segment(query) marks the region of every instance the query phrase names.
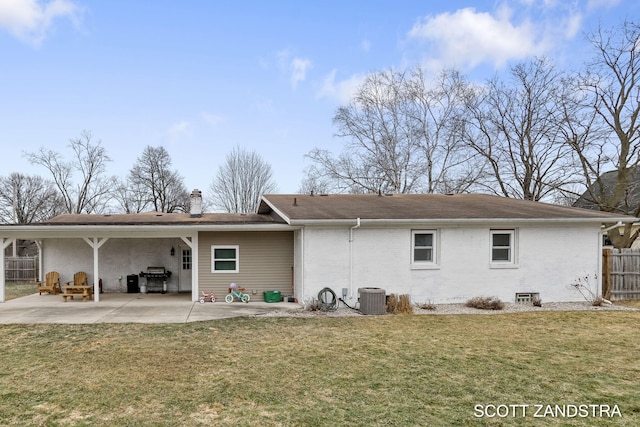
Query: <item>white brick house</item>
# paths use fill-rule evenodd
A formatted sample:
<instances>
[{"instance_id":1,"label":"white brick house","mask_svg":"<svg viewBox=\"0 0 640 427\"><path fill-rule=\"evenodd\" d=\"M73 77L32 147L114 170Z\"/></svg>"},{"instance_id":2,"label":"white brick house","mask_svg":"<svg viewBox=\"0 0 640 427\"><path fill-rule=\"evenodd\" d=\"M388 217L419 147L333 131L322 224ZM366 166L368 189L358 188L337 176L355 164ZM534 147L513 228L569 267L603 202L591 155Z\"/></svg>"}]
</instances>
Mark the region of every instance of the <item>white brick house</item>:
<instances>
[{"instance_id":1,"label":"white brick house","mask_svg":"<svg viewBox=\"0 0 640 427\"><path fill-rule=\"evenodd\" d=\"M461 302L475 296L495 296L505 301L515 301L516 294L537 293L545 302L579 300L583 297L570 286L580 277L591 276L595 287L599 284L603 225L634 221L632 217L486 195L426 195L267 195L263 197L258 212L253 214L203 214L198 211L175 214L158 213L98 215L63 215L38 225L0 225L0 240L5 248L15 238L36 239L42 250L41 275L54 269L60 273L63 281L71 280L75 271L86 271L97 292L99 276L106 292L127 292L126 277L138 274L150 265L161 265L173 273L167 281L167 292L187 292L195 302L202 288L224 294L229 283L235 282L246 288L259 301L264 290L276 290L301 300L315 297L322 288L329 287L338 295L346 294L349 301L356 301L358 287L384 288L388 293L410 294L414 302ZM0 276L0 301L4 300L4 277Z\"/></svg>"}]
</instances>

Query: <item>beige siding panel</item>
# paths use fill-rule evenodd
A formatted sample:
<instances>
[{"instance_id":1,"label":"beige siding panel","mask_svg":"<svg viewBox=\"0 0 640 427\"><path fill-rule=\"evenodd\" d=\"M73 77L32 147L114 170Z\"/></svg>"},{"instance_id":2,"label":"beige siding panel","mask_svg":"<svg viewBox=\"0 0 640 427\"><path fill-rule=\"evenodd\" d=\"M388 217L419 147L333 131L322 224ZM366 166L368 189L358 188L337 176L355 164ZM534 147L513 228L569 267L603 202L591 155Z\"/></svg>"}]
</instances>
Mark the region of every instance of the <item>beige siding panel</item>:
<instances>
[{"instance_id":1,"label":"beige siding panel","mask_svg":"<svg viewBox=\"0 0 640 427\"><path fill-rule=\"evenodd\" d=\"M294 255L294 249L293 232L285 231L266 231L262 232L213 232L199 233L199 284L200 290L212 291L221 300L228 292L229 283L235 282L251 295L252 300L263 301L263 291L279 290L283 296L292 294ZM239 273L212 273L212 245L220 245L239 246Z\"/></svg>"}]
</instances>

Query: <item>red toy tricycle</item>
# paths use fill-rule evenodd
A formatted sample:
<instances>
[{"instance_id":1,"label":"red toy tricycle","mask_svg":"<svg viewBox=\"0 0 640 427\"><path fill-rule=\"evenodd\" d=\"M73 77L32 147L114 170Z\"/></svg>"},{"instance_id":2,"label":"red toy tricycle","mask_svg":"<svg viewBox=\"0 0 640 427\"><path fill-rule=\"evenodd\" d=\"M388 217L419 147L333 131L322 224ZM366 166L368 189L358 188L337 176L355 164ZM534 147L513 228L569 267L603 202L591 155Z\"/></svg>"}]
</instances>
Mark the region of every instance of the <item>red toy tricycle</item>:
<instances>
[{"instance_id":1,"label":"red toy tricycle","mask_svg":"<svg viewBox=\"0 0 640 427\"><path fill-rule=\"evenodd\" d=\"M208 293L204 291L202 291L202 294L199 300L200 303L204 304L207 300L213 303L216 301L216 297L215 296L212 292Z\"/></svg>"}]
</instances>

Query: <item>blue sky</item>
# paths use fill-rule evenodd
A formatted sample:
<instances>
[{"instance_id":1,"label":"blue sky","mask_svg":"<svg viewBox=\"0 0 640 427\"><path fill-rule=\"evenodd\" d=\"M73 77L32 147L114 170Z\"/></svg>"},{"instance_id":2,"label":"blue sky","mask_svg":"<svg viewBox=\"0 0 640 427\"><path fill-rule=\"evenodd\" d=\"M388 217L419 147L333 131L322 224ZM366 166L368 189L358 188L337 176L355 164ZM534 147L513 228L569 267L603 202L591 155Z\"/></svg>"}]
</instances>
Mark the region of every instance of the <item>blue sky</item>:
<instances>
[{"instance_id":1,"label":"blue sky","mask_svg":"<svg viewBox=\"0 0 640 427\"><path fill-rule=\"evenodd\" d=\"M345 103L365 74L389 68L401 69L420 64L433 71L455 66L474 79L482 79L530 57L547 55L561 68L580 68L587 50L582 34L602 23L606 28L640 16L638 0L579 0L435 1L386 0L304 2L300 1L146 0L0 0L0 177L19 172L47 176L46 170L30 165L23 155L45 146L69 157L68 141L89 129L102 143L112 160L107 173L124 177L146 145L166 147L189 189L200 188L205 194L226 154L236 145L255 151L271 164L280 193L297 192L307 162L303 156L316 146L339 153L344 142L334 137L332 119L337 107Z\"/></svg>"}]
</instances>

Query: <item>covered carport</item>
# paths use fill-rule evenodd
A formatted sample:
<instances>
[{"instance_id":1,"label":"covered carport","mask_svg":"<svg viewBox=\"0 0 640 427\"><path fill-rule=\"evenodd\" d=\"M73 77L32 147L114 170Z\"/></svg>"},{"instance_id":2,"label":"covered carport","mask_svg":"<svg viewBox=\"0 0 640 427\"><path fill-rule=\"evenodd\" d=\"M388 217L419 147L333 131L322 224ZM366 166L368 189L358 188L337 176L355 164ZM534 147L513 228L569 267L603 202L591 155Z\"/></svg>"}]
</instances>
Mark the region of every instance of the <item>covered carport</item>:
<instances>
[{"instance_id":1,"label":"covered carport","mask_svg":"<svg viewBox=\"0 0 640 427\"><path fill-rule=\"evenodd\" d=\"M60 260L74 255L59 249L64 246L61 241L74 239L81 243L75 245L76 251L82 251L83 257L87 254L77 246L84 247L91 254L92 266L86 271L92 278L94 301L100 301L100 289L99 280L105 272L114 261L105 256L105 244L116 241L129 240L133 241L148 240L159 242L170 238L189 250L191 299L197 302L199 295L201 271L200 267L201 257L209 255L200 253L199 236L204 235L210 236L217 233L240 232L286 231L292 233L292 228L276 215L266 214L208 214L147 212L134 214L64 214L45 222L27 225L0 225L0 242L3 248L0 255L0 302L5 302L5 293L4 250L16 239L32 240L36 242L41 252L38 277L42 280L47 270L51 270L51 261L45 263L50 265L45 268L43 261L52 257ZM47 249L46 243L58 242L58 248L52 251ZM165 251L165 248L152 247L157 245L151 244L149 250ZM130 257L134 258L138 256L134 252ZM175 249L171 246L171 257Z\"/></svg>"},{"instance_id":2,"label":"covered carport","mask_svg":"<svg viewBox=\"0 0 640 427\"><path fill-rule=\"evenodd\" d=\"M41 252L38 269L40 280L44 278L43 263L43 258L47 256L46 251L42 254L43 242L49 239L79 239L86 245L86 249L92 254L93 262L92 268L89 272L93 278L100 278L100 261L101 253L100 248L111 239L158 239L169 238L178 239L192 251L192 272L191 276L192 288L192 300L196 301L198 293L198 229L192 226L184 225L156 225L142 224L138 225L128 224L94 224L90 225L70 224L57 224L44 223L35 225L10 225L0 226L0 242L2 246L0 268L0 302L5 302L5 273L4 269L5 261L5 249L16 239L34 240ZM94 301L98 302L100 298L99 280L93 279L93 287Z\"/></svg>"}]
</instances>

